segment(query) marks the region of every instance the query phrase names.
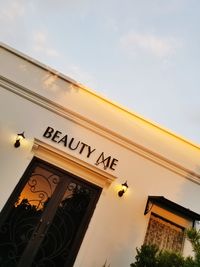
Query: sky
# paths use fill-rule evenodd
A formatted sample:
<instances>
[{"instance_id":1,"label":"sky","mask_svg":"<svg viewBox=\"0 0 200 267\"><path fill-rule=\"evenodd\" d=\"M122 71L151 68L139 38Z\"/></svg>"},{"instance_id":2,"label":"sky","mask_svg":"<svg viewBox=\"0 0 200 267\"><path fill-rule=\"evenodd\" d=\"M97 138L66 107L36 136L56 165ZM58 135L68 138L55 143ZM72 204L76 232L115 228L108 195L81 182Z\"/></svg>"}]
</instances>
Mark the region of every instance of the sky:
<instances>
[{"instance_id":1,"label":"sky","mask_svg":"<svg viewBox=\"0 0 200 267\"><path fill-rule=\"evenodd\" d=\"M57 70L111 100L118 103L135 113L199 145L200 141L200 92L199 88L200 78L200 0L195 0L0 0L0 41Z\"/></svg>"}]
</instances>

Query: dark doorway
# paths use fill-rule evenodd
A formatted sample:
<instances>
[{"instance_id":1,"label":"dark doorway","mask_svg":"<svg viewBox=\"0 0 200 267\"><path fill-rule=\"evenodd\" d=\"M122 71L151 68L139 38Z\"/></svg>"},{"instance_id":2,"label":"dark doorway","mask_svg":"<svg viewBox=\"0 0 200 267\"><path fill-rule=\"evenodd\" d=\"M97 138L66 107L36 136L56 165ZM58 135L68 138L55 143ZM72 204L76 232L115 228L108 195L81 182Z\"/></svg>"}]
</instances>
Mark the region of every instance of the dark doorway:
<instances>
[{"instance_id":1,"label":"dark doorway","mask_svg":"<svg viewBox=\"0 0 200 267\"><path fill-rule=\"evenodd\" d=\"M72 267L92 215L101 192L101 188L56 167L37 158L34 158L27 169L1 213L0 218L0 267L37 267L41 266L46 267Z\"/></svg>"}]
</instances>

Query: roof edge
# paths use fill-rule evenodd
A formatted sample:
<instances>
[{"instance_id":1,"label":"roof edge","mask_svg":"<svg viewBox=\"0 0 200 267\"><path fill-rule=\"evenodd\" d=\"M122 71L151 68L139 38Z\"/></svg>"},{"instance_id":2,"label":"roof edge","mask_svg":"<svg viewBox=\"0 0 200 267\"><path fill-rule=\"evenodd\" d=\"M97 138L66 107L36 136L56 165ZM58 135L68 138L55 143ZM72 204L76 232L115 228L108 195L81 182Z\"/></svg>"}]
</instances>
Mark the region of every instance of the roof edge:
<instances>
[{"instance_id":1,"label":"roof edge","mask_svg":"<svg viewBox=\"0 0 200 267\"><path fill-rule=\"evenodd\" d=\"M149 119L145 118L141 115L137 114L137 113L132 111L120 104L107 98L99 93L96 92L92 89L78 82L64 74L56 70L49 66L44 64L37 60L32 58L20 51L2 42L0 42L0 47L1 47L17 56L22 58L31 63L55 75L65 81L72 83L73 85L78 87L95 96L96 97L122 111L148 124L173 137L198 149L200 149L200 145L195 143L192 141L187 139L179 134L175 133L168 129L154 122Z\"/></svg>"}]
</instances>

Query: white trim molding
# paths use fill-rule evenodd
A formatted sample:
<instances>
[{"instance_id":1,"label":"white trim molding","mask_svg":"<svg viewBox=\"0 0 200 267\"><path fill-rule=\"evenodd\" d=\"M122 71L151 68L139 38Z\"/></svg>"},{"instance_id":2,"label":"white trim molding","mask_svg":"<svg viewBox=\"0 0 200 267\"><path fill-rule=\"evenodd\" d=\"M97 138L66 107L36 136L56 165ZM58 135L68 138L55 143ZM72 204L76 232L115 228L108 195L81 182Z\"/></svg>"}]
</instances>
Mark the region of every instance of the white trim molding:
<instances>
[{"instance_id":1,"label":"white trim molding","mask_svg":"<svg viewBox=\"0 0 200 267\"><path fill-rule=\"evenodd\" d=\"M111 130L76 113L32 91L3 77L0 75L0 86L5 89L14 93L50 111L83 127L123 147L163 167L179 175L196 183L200 185L200 174L190 169L186 168L180 164L165 157L121 135ZM190 145L194 148L199 150L199 147L187 142Z\"/></svg>"},{"instance_id":2,"label":"white trim molding","mask_svg":"<svg viewBox=\"0 0 200 267\"><path fill-rule=\"evenodd\" d=\"M34 139L32 150L35 156L61 168L82 178L103 188L108 186L117 178L111 174L110 174L103 170L99 169L95 166L89 164L60 150L48 144L37 139Z\"/></svg>"}]
</instances>

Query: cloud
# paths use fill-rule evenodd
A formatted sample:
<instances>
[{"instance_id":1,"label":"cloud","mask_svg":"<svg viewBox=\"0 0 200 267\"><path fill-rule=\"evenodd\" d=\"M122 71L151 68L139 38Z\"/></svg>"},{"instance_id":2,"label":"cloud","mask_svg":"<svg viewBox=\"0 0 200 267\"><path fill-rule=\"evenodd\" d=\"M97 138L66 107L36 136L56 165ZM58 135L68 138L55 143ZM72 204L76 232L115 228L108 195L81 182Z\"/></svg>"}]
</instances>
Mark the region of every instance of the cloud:
<instances>
[{"instance_id":1,"label":"cloud","mask_svg":"<svg viewBox=\"0 0 200 267\"><path fill-rule=\"evenodd\" d=\"M34 52L42 53L43 54L47 56L53 57L57 57L59 56L59 52L55 49L50 46L49 43L48 36L45 32L41 31L38 31L33 34L33 44L32 48Z\"/></svg>"},{"instance_id":2,"label":"cloud","mask_svg":"<svg viewBox=\"0 0 200 267\"><path fill-rule=\"evenodd\" d=\"M147 53L159 58L163 59L171 56L175 54L177 49L179 45L178 41L173 38L167 38L158 36L151 34L141 34L130 32L120 38L120 44L123 49L124 49L129 53L133 55L137 54L138 52Z\"/></svg>"},{"instance_id":3,"label":"cloud","mask_svg":"<svg viewBox=\"0 0 200 267\"><path fill-rule=\"evenodd\" d=\"M107 28L113 32L118 32L119 31L119 27L117 21L113 18L110 17L106 19L104 23L105 23L106 27L109 27Z\"/></svg>"},{"instance_id":4,"label":"cloud","mask_svg":"<svg viewBox=\"0 0 200 267\"><path fill-rule=\"evenodd\" d=\"M18 17L22 17L25 13L25 8L24 1L15 0L13 1L7 2L6 5L2 6L0 12L0 20L7 21L13 21L17 19Z\"/></svg>"}]
</instances>

